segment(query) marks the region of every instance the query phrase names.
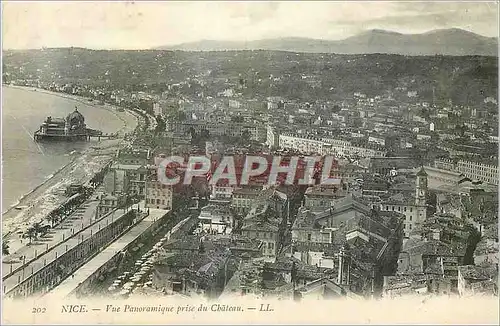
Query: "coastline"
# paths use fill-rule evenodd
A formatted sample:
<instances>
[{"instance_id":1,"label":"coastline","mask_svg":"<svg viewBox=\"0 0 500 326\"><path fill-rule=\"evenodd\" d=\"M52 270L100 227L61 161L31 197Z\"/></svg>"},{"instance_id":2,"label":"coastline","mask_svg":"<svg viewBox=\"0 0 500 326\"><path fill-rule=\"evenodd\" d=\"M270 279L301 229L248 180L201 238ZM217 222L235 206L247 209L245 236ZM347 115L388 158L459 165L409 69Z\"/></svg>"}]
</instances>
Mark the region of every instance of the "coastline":
<instances>
[{"instance_id":1,"label":"coastline","mask_svg":"<svg viewBox=\"0 0 500 326\"><path fill-rule=\"evenodd\" d=\"M4 239L10 238L15 232L36 221L43 220L45 215L62 203L65 199L64 195L60 194L62 188L70 183L74 181L83 181L110 161L113 155L111 154L123 144L123 137L126 133L134 130L139 122L138 116L131 111L126 109L121 112L117 112L117 107L109 105L98 106L88 102L86 98L78 96L54 92L36 88L11 85L2 85L2 87L9 87L32 92L40 92L49 95L56 96L87 105L97 109L103 109L114 114L123 124L121 128L116 131L118 138L109 140L103 140L95 145L75 154L73 158L66 164L47 176L47 179L43 181L28 192L24 194L18 199L16 203L10 206L2 212L2 235ZM109 153L99 153L104 149L112 152ZM19 210L15 208L21 206L26 206L26 208Z\"/></svg>"},{"instance_id":2,"label":"coastline","mask_svg":"<svg viewBox=\"0 0 500 326\"><path fill-rule=\"evenodd\" d=\"M59 97L78 102L97 109L103 109L111 113L124 123L124 126L120 129L116 131L118 134L126 128L127 128L126 122L121 115L117 111L118 107L113 105L108 104L100 105L92 102L88 102L88 98L80 96L63 93L56 92L34 87L14 85L10 85L2 84L2 87L13 88L31 92L36 92ZM130 129L134 130L138 123L138 118L137 114L130 110L123 108L125 110L121 113L132 115L135 119L135 125Z\"/></svg>"},{"instance_id":3,"label":"coastline","mask_svg":"<svg viewBox=\"0 0 500 326\"><path fill-rule=\"evenodd\" d=\"M13 204L9 206L6 210L2 212L2 219L4 215L9 213L13 210L18 206L20 206L22 201L24 201L26 197L30 195L49 182L58 174L64 169L75 162L76 161L78 157L76 155L71 161L61 167L51 174L46 177L46 179L29 191L19 197L19 199Z\"/></svg>"}]
</instances>

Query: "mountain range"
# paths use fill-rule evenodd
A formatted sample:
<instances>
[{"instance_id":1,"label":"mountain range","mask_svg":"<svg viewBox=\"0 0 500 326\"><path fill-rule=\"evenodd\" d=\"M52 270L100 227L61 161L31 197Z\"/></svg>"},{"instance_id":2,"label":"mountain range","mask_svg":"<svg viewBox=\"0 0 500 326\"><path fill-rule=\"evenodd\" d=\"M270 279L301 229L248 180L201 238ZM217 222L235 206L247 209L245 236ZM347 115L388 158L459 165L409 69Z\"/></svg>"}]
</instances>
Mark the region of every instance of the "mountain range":
<instances>
[{"instance_id":1,"label":"mountain range","mask_svg":"<svg viewBox=\"0 0 500 326\"><path fill-rule=\"evenodd\" d=\"M294 37L267 39L246 42L206 40L169 46L163 46L155 48L161 50L204 51L251 50L289 51L293 52L316 53L361 54L379 53L417 56L422 55L449 55L453 56L474 55L498 56L498 38L482 36L462 29L453 28L451 29L439 29L420 34L404 34L385 30L375 29L364 32L342 40L324 40Z\"/></svg>"}]
</instances>

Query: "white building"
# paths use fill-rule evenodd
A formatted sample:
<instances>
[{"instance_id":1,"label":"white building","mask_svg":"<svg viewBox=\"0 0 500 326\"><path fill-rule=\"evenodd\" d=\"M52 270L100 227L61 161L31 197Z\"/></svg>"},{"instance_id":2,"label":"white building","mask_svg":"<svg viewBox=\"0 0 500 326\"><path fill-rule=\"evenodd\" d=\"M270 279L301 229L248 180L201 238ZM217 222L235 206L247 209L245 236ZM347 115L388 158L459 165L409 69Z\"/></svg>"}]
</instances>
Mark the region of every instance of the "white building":
<instances>
[{"instance_id":1,"label":"white building","mask_svg":"<svg viewBox=\"0 0 500 326\"><path fill-rule=\"evenodd\" d=\"M173 194L172 187L167 185L163 184L156 180L146 181L146 207L149 208L161 209L168 210L172 209L172 200Z\"/></svg>"},{"instance_id":2,"label":"white building","mask_svg":"<svg viewBox=\"0 0 500 326\"><path fill-rule=\"evenodd\" d=\"M279 133L275 127L270 125L267 126L266 135L266 145L270 147L278 147L279 145Z\"/></svg>"},{"instance_id":3,"label":"white building","mask_svg":"<svg viewBox=\"0 0 500 326\"><path fill-rule=\"evenodd\" d=\"M405 215L405 219L404 232L406 237L408 237L411 231L422 222L426 220L427 214L427 205L426 201L428 185L427 184L427 174L422 167L419 172L418 170L414 196L406 196L402 193L399 193L380 203L380 211L393 211Z\"/></svg>"},{"instance_id":4,"label":"white building","mask_svg":"<svg viewBox=\"0 0 500 326\"><path fill-rule=\"evenodd\" d=\"M233 216L230 210L229 206L215 204L211 204L202 208L198 219L202 230L208 233L225 234L229 234L232 232L233 220Z\"/></svg>"},{"instance_id":5,"label":"white building","mask_svg":"<svg viewBox=\"0 0 500 326\"><path fill-rule=\"evenodd\" d=\"M303 153L308 153L323 154L323 146L324 142L320 139L315 137L301 136L290 134L279 134L279 147L286 149L294 149L299 151Z\"/></svg>"},{"instance_id":6,"label":"white building","mask_svg":"<svg viewBox=\"0 0 500 326\"><path fill-rule=\"evenodd\" d=\"M323 141L329 145L329 146L324 145L324 150L323 154L339 155L348 157L353 156L359 156L363 158L380 157L385 157L386 153L384 150L373 147L365 147L353 145L350 141L339 139L326 138L322 138Z\"/></svg>"},{"instance_id":7,"label":"white building","mask_svg":"<svg viewBox=\"0 0 500 326\"><path fill-rule=\"evenodd\" d=\"M371 146L367 144L367 147L354 145L348 140L327 138L326 137L320 138L309 136L285 133L283 134L279 134L279 147L285 149L294 149L304 153L313 153L323 155L356 156L359 156L364 158L375 157L383 157L387 154L383 149L377 148L377 145ZM272 135L268 131L268 142Z\"/></svg>"},{"instance_id":8,"label":"white building","mask_svg":"<svg viewBox=\"0 0 500 326\"><path fill-rule=\"evenodd\" d=\"M476 180L495 185L498 185L498 181L499 176L498 171L498 164L495 162L486 162L479 159L478 161L460 160L456 162L449 160L435 160L435 167L443 169L453 171L461 173L465 176L472 180Z\"/></svg>"},{"instance_id":9,"label":"white building","mask_svg":"<svg viewBox=\"0 0 500 326\"><path fill-rule=\"evenodd\" d=\"M469 161L461 160L457 162L456 167L457 171L462 173L469 178L473 180L477 180L485 182L491 184L498 185L499 180L498 168L498 164L493 164L483 163L479 161Z\"/></svg>"}]
</instances>

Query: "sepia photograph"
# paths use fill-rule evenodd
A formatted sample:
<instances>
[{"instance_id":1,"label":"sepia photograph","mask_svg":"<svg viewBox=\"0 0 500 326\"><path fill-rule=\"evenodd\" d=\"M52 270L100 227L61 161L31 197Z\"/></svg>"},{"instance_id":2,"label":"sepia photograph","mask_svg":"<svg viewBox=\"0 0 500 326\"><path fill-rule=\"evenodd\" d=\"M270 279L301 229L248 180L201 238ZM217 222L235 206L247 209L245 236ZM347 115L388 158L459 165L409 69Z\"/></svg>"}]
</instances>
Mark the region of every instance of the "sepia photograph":
<instances>
[{"instance_id":1,"label":"sepia photograph","mask_svg":"<svg viewBox=\"0 0 500 326\"><path fill-rule=\"evenodd\" d=\"M349 324L498 324L498 219L499 1L2 1L1 110L2 129L1 158L2 324Z\"/></svg>"}]
</instances>

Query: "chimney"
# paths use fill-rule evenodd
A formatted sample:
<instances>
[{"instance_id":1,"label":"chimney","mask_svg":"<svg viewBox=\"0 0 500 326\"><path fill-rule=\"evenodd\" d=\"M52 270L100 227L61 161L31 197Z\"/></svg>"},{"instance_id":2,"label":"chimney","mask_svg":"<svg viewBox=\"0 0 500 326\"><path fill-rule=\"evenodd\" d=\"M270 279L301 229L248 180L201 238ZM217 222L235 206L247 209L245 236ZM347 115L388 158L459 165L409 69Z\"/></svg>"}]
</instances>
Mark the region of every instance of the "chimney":
<instances>
[{"instance_id":1,"label":"chimney","mask_svg":"<svg viewBox=\"0 0 500 326\"><path fill-rule=\"evenodd\" d=\"M344 247L342 247L339 254L339 260L338 275L337 282L340 286L341 285L343 284L343 280L344 258Z\"/></svg>"}]
</instances>

